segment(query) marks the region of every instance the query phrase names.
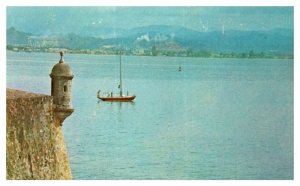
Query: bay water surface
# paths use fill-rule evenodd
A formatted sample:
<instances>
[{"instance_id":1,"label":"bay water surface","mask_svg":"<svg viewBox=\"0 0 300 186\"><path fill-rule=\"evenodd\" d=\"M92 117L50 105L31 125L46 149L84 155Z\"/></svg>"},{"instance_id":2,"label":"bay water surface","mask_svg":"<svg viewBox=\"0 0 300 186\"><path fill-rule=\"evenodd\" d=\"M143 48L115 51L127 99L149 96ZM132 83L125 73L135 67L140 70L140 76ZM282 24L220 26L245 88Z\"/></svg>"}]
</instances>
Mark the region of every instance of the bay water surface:
<instances>
[{"instance_id":1,"label":"bay water surface","mask_svg":"<svg viewBox=\"0 0 300 186\"><path fill-rule=\"evenodd\" d=\"M65 54L64 61L70 65L74 73L72 92L72 103L75 110L73 114L63 122L63 130L71 167L73 179L205 179L293 179L294 170L293 139L293 60L277 59L209 59L201 58L122 56L124 93L128 92L137 96L134 102L103 102L96 99L96 94L99 89L104 92L117 91L119 82L119 56L109 56L73 54ZM7 87L46 94L50 95L50 75L52 67L59 61L59 54L47 53L22 53L7 51L6 69ZM183 69L178 71L179 66Z\"/></svg>"}]
</instances>

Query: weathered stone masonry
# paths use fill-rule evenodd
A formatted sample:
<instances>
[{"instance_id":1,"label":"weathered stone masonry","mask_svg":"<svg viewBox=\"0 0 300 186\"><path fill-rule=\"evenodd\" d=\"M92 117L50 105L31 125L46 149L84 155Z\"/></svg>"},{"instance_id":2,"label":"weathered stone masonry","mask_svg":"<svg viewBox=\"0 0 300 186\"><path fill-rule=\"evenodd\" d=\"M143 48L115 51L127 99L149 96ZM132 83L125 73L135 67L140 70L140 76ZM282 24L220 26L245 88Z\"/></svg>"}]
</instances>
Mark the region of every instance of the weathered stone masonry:
<instances>
[{"instance_id":1,"label":"weathered stone masonry","mask_svg":"<svg viewBox=\"0 0 300 186\"><path fill-rule=\"evenodd\" d=\"M21 91L11 89L7 89L7 113L6 152L6 161L7 179L72 179L72 177L62 131L60 124L60 121L54 118L53 105L53 97L47 95L37 94Z\"/></svg>"},{"instance_id":2,"label":"weathered stone masonry","mask_svg":"<svg viewBox=\"0 0 300 186\"><path fill-rule=\"evenodd\" d=\"M51 78L51 96L10 89L7 89L7 105L6 144L7 148L6 153L6 163L7 179L72 179L66 148L61 127L65 119L72 114L74 110L71 104L71 90L72 80L74 76L70 66L63 61L63 52L59 52L61 57L58 63L53 66L50 76Z\"/></svg>"}]
</instances>

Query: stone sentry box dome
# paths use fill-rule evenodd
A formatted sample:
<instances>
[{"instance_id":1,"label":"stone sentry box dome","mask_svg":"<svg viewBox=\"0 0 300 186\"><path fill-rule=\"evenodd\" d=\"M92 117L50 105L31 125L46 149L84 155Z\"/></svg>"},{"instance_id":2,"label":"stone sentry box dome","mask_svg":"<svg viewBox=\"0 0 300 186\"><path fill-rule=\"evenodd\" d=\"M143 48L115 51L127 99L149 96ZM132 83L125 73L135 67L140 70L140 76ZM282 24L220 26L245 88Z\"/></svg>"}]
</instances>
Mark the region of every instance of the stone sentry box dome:
<instances>
[{"instance_id":1,"label":"stone sentry box dome","mask_svg":"<svg viewBox=\"0 0 300 186\"><path fill-rule=\"evenodd\" d=\"M69 65L63 62L63 52L59 52L61 57L59 62L53 66L50 76L51 78L51 96L53 96L54 111L56 119L58 119L61 126L64 119L73 113L74 109L72 108L71 101L71 96L72 80L74 76Z\"/></svg>"}]
</instances>

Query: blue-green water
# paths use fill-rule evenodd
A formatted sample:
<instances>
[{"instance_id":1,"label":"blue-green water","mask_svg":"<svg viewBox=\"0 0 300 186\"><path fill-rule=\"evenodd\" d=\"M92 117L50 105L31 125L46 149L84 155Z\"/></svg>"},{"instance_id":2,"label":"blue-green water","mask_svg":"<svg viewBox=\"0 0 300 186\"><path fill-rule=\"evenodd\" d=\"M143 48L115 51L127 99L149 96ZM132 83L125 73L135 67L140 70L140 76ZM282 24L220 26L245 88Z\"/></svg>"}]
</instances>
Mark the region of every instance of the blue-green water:
<instances>
[{"instance_id":1,"label":"blue-green water","mask_svg":"<svg viewBox=\"0 0 300 186\"><path fill-rule=\"evenodd\" d=\"M73 176L74 179L293 179L293 60L245 59L214 59L192 58L147 57L137 57L123 56L123 81L125 90L137 95L134 103L115 103L98 101L96 97L97 90L108 91L116 91L118 83L118 56L79 55L65 54L65 62L70 64L75 75L73 82L73 105L76 111L64 122L63 129ZM59 54L31 53L21 53L7 52L7 86L20 89L43 93L50 94L50 73L53 65L59 61ZM182 71L178 72L178 66L182 66Z\"/></svg>"}]
</instances>

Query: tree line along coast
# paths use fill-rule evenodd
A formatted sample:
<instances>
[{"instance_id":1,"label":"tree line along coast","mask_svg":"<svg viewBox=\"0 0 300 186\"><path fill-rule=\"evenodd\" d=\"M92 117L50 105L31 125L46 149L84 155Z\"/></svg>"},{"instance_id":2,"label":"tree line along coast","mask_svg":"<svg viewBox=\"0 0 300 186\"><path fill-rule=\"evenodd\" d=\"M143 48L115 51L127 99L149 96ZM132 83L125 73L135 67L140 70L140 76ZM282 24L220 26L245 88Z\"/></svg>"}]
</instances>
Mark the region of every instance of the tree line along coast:
<instances>
[{"instance_id":1,"label":"tree line along coast","mask_svg":"<svg viewBox=\"0 0 300 186\"><path fill-rule=\"evenodd\" d=\"M124 49L123 52L124 55L133 56L155 56L178 57L189 57L212 58L240 58L255 59L259 58L274 59L293 59L294 55L292 54L273 52L255 51L253 50L241 52L219 52L203 50L199 50L195 51L191 49L189 49L178 51L165 50L161 49L157 49L155 46L150 49ZM5 50L16 52L29 52L52 53L56 53L60 51L63 51L67 53L81 54L104 55L114 55L120 50L116 48L102 49L103 48L95 49L79 49L61 48L43 47L39 48L27 46L19 46L7 45Z\"/></svg>"}]
</instances>

